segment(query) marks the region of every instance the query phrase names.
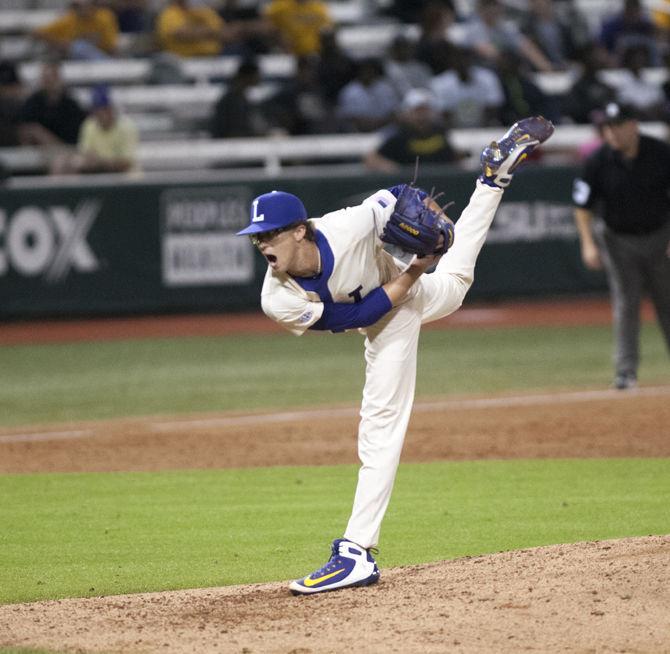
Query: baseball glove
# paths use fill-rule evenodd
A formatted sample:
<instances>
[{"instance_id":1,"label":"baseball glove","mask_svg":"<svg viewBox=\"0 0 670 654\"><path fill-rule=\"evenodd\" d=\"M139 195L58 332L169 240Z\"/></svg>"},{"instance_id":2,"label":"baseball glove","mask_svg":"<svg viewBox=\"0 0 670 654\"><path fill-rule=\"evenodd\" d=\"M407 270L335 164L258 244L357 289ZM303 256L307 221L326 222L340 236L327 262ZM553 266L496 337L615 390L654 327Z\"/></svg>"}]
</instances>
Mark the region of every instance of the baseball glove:
<instances>
[{"instance_id":1,"label":"baseball glove","mask_svg":"<svg viewBox=\"0 0 670 654\"><path fill-rule=\"evenodd\" d=\"M391 189L397 199L394 211L388 221L381 236L382 241L399 247L403 250L421 256L445 253L453 243L454 237L454 224L446 215L434 199L421 189L409 184L404 184ZM440 236L444 238L440 244Z\"/></svg>"}]
</instances>

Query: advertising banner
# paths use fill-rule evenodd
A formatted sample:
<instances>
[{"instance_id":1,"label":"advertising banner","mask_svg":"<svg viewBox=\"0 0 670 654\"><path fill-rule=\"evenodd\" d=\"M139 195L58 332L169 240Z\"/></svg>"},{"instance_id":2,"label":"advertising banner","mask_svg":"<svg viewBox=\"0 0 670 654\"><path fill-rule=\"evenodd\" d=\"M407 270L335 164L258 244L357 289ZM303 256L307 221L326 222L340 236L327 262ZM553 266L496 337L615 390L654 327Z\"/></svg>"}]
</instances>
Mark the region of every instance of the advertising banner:
<instances>
[{"instance_id":1,"label":"advertising banner","mask_svg":"<svg viewBox=\"0 0 670 654\"><path fill-rule=\"evenodd\" d=\"M358 203L371 193L402 181L385 175L324 176L315 170L313 174L276 179L252 177L247 181L221 179L215 183L167 183L55 187L50 185L0 190L0 318L198 311L232 311L258 309L265 263L247 239L234 234L248 223L250 202L256 195L276 188L300 195L311 217ZM519 175L505 195L479 260L470 297L493 298L539 294L580 293L606 289L603 277L582 269L569 196L574 170L536 168ZM475 174L454 170L424 168L418 183L425 188L435 187L454 203L447 211L457 219L472 192Z\"/></svg>"}]
</instances>

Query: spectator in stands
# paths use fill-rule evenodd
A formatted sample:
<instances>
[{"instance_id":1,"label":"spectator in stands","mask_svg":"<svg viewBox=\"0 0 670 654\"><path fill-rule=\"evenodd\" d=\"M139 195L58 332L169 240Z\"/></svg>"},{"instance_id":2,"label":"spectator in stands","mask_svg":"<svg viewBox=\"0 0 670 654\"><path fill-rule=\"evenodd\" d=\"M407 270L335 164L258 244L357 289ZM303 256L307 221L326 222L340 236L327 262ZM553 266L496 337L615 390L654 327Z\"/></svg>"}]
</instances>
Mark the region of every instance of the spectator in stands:
<instances>
[{"instance_id":1,"label":"spectator in stands","mask_svg":"<svg viewBox=\"0 0 670 654\"><path fill-rule=\"evenodd\" d=\"M571 25L562 21L555 9L552 0L529 0L529 12L522 20L520 26L522 32L542 53L549 61L554 69L564 69L568 67L569 61L573 59L576 47L571 34Z\"/></svg>"},{"instance_id":2,"label":"spectator in stands","mask_svg":"<svg viewBox=\"0 0 670 654\"><path fill-rule=\"evenodd\" d=\"M149 28L150 20L149 9L147 5L148 0L105 0L106 5L115 13L117 20L120 32L125 33L143 33Z\"/></svg>"},{"instance_id":3,"label":"spectator in stands","mask_svg":"<svg viewBox=\"0 0 670 654\"><path fill-rule=\"evenodd\" d=\"M309 56L307 57L298 57L296 63L297 68L296 75L286 82L268 103L268 110L274 127L293 135L327 133L335 131L334 117L331 104L327 102L318 78L318 56Z\"/></svg>"},{"instance_id":4,"label":"spectator in stands","mask_svg":"<svg viewBox=\"0 0 670 654\"><path fill-rule=\"evenodd\" d=\"M79 104L67 91L61 76L59 63L47 62L42 65L40 88L27 98L20 111L19 119L20 123L19 133L22 144L48 146L76 143L81 125L86 117L86 113Z\"/></svg>"},{"instance_id":5,"label":"spectator in stands","mask_svg":"<svg viewBox=\"0 0 670 654\"><path fill-rule=\"evenodd\" d=\"M577 4L579 0L552 0L552 9L560 23L569 27L571 44L574 49L574 54L577 54L593 43L593 38L588 20Z\"/></svg>"},{"instance_id":6,"label":"spectator in stands","mask_svg":"<svg viewBox=\"0 0 670 654\"><path fill-rule=\"evenodd\" d=\"M473 63L474 59L471 51L452 45L445 45L440 51L436 51L436 64L441 72L433 77L430 87L436 97L438 105L450 128L458 128L498 125L498 113L504 102L504 93L498 77L492 70Z\"/></svg>"},{"instance_id":7,"label":"spectator in stands","mask_svg":"<svg viewBox=\"0 0 670 654\"><path fill-rule=\"evenodd\" d=\"M24 101L25 92L18 75L14 64L9 62L0 62L0 147L12 147L20 145L19 134L19 119L21 107Z\"/></svg>"},{"instance_id":8,"label":"spectator in stands","mask_svg":"<svg viewBox=\"0 0 670 654\"><path fill-rule=\"evenodd\" d=\"M393 41L388 51L385 60L385 75L393 85L399 97L403 97L413 88L428 88L433 73L429 66L415 57L415 44L403 35L397 35Z\"/></svg>"},{"instance_id":9,"label":"spectator in stands","mask_svg":"<svg viewBox=\"0 0 670 654\"><path fill-rule=\"evenodd\" d=\"M241 62L235 75L230 82L227 90L221 95L214 108L210 123L210 132L213 138L249 137L267 135L269 131L269 122L260 106L251 102L249 98L249 91L260 83L260 69L255 59L246 59Z\"/></svg>"},{"instance_id":10,"label":"spectator in stands","mask_svg":"<svg viewBox=\"0 0 670 654\"><path fill-rule=\"evenodd\" d=\"M499 0L478 0L476 13L467 21L465 41L483 61L492 67L496 66L501 52L508 50L516 53L530 64L534 70L546 72L553 70L552 64L537 46L528 38L521 33L517 26L505 20L505 9Z\"/></svg>"},{"instance_id":11,"label":"spectator in stands","mask_svg":"<svg viewBox=\"0 0 670 654\"><path fill-rule=\"evenodd\" d=\"M137 170L137 149L138 135L136 125L126 116L120 115L112 102L108 88L102 84L93 88L90 114L82 125L75 153L68 153L56 158L53 162L51 172L55 174L80 173L119 173Z\"/></svg>"},{"instance_id":12,"label":"spectator in stands","mask_svg":"<svg viewBox=\"0 0 670 654\"><path fill-rule=\"evenodd\" d=\"M259 7L257 3L241 2L237 0L221 0L218 4L217 11L226 24L232 29L236 39L234 43L225 48L225 53L235 54L245 57L255 56L271 52L274 29L259 13Z\"/></svg>"},{"instance_id":13,"label":"spectator in stands","mask_svg":"<svg viewBox=\"0 0 670 654\"><path fill-rule=\"evenodd\" d=\"M391 2L377 3L380 5L387 5L383 13L393 17L401 23L417 24L421 23L423 13L427 5L438 5L440 4L444 6L455 15L456 14L453 0L413 0L411 3L406 0L392 0Z\"/></svg>"},{"instance_id":14,"label":"spectator in stands","mask_svg":"<svg viewBox=\"0 0 670 654\"><path fill-rule=\"evenodd\" d=\"M511 51L502 51L498 61L498 74L504 94L504 103L499 107L498 120L503 124L511 124L528 115L542 115L556 124L561 122L560 106L557 99L543 92L529 74L527 67L517 54Z\"/></svg>"},{"instance_id":15,"label":"spectator in stands","mask_svg":"<svg viewBox=\"0 0 670 654\"><path fill-rule=\"evenodd\" d=\"M91 0L71 0L69 8L65 13L54 21L33 31L33 37L44 42L60 57L75 59L95 60L107 58L116 54L118 35L118 24L115 14L107 8L98 6Z\"/></svg>"},{"instance_id":16,"label":"spectator in stands","mask_svg":"<svg viewBox=\"0 0 670 654\"><path fill-rule=\"evenodd\" d=\"M670 48L670 0L657 0L650 8L651 14L651 18L654 24L656 31L661 58L665 58Z\"/></svg>"},{"instance_id":17,"label":"spectator in stands","mask_svg":"<svg viewBox=\"0 0 670 654\"><path fill-rule=\"evenodd\" d=\"M318 62L318 78L326 100L334 105L337 103L338 96L342 88L354 78L356 73L356 67L353 60L349 56L338 44L336 31L328 28L321 33L321 51Z\"/></svg>"},{"instance_id":18,"label":"spectator in stands","mask_svg":"<svg viewBox=\"0 0 670 654\"><path fill-rule=\"evenodd\" d=\"M651 18L657 28L663 30L670 30L670 0L660 0L655 3L651 9Z\"/></svg>"},{"instance_id":19,"label":"spectator in stands","mask_svg":"<svg viewBox=\"0 0 670 654\"><path fill-rule=\"evenodd\" d=\"M220 16L227 22L249 21L258 19L258 3L241 2L238 0L221 0L218 4L217 10Z\"/></svg>"},{"instance_id":20,"label":"spectator in stands","mask_svg":"<svg viewBox=\"0 0 670 654\"><path fill-rule=\"evenodd\" d=\"M661 64L668 68L668 56L670 52L670 0L657 0L650 8L652 20L654 24L657 36L657 41L661 60ZM670 117L670 107L666 111L666 115Z\"/></svg>"},{"instance_id":21,"label":"spectator in stands","mask_svg":"<svg viewBox=\"0 0 670 654\"><path fill-rule=\"evenodd\" d=\"M650 65L648 48L643 44L636 44L628 47L624 52L622 58L623 70L621 83L617 84L616 99L619 104L631 107L634 111L638 120L659 120L664 114L664 96L661 84L646 79L644 75L644 69Z\"/></svg>"},{"instance_id":22,"label":"spectator in stands","mask_svg":"<svg viewBox=\"0 0 670 654\"><path fill-rule=\"evenodd\" d=\"M264 16L269 25L274 29L281 48L285 51L298 56L305 56L319 53L321 49L321 31L331 28L333 24L327 3L322 0L271 0L264 8Z\"/></svg>"},{"instance_id":23,"label":"spectator in stands","mask_svg":"<svg viewBox=\"0 0 670 654\"><path fill-rule=\"evenodd\" d=\"M387 125L393 120L395 111L398 107L399 99L390 81L385 77L381 62L375 58L367 58L358 62L356 76L353 80L343 87L338 97L337 114L345 131L371 132Z\"/></svg>"},{"instance_id":24,"label":"spectator in stands","mask_svg":"<svg viewBox=\"0 0 670 654\"><path fill-rule=\"evenodd\" d=\"M420 34L416 47L416 58L427 65L434 73L438 72L439 65L436 61L445 44L448 43L448 30L455 20L456 12L452 2L433 1L424 4L419 17Z\"/></svg>"},{"instance_id":25,"label":"spectator in stands","mask_svg":"<svg viewBox=\"0 0 670 654\"><path fill-rule=\"evenodd\" d=\"M625 0L622 11L605 19L602 24L600 36L600 41L610 55L610 66L617 67L623 65L623 54L631 46L640 45L647 49L650 63L654 66L659 65L660 61L656 39L655 25L643 9L639 0Z\"/></svg>"},{"instance_id":26,"label":"spectator in stands","mask_svg":"<svg viewBox=\"0 0 670 654\"><path fill-rule=\"evenodd\" d=\"M212 8L195 0L172 0L159 14L156 21L156 34L158 43L161 50L182 57L215 56L220 54L225 44L235 40L235 33Z\"/></svg>"},{"instance_id":27,"label":"spectator in stands","mask_svg":"<svg viewBox=\"0 0 670 654\"><path fill-rule=\"evenodd\" d=\"M450 163L459 160L459 155L450 145L446 128L441 118L435 99L430 91L423 89L411 89L405 96L402 103L397 126L376 150L367 154L364 159L365 166L371 170L386 172L396 172L404 165L413 165L418 157L421 163Z\"/></svg>"},{"instance_id":28,"label":"spectator in stands","mask_svg":"<svg viewBox=\"0 0 670 654\"><path fill-rule=\"evenodd\" d=\"M562 114L578 124L587 124L593 122L593 112L615 100L615 90L599 78L599 71L606 67L606 56L600 47L594 44L576 54L576 58L581 64L581 71L569 92L565 94L562 100Z\"/></svg>"}]
</instances>

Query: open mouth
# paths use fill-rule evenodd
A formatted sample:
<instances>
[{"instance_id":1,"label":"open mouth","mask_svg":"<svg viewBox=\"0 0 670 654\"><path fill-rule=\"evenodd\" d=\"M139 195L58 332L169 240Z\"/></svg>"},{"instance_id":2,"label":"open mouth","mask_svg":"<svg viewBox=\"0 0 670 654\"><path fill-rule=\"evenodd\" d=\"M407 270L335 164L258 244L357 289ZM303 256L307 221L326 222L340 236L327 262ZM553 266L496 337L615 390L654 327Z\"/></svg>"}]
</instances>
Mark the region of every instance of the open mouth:
<instances>
[{"instance_id":1,"label":"open mouth","mask_svg":"<svg viewBox=\"0 0 670 654\"><path fill-rule=\"evenodd\" d=\"M274 263L277 261L277 257L275 255L271 254L266 254L268 255L265 255L268 262L270 263Z\"/></svg>"}]
</instances>

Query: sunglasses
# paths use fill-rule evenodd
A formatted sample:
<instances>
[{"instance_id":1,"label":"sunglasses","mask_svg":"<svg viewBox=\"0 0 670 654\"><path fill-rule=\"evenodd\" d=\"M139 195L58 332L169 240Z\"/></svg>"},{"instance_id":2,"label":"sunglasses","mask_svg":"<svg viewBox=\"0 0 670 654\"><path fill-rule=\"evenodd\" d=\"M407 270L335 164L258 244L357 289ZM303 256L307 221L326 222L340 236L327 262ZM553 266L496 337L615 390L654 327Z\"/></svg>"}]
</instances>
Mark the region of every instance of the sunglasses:
<instances>
[{"instance_id":1,"label":"sunglasses","mask_svg":"<svg viewBox=\"0 0 670 654\"><path fill-rule=\"evenodd\" d=\"M262 243L270 241L280 234L295 228L298 225L295 223L283 227L270 230L263 232L249 235L250 240L253 245L257 247Z\"/></svg>"}]
</instances>

